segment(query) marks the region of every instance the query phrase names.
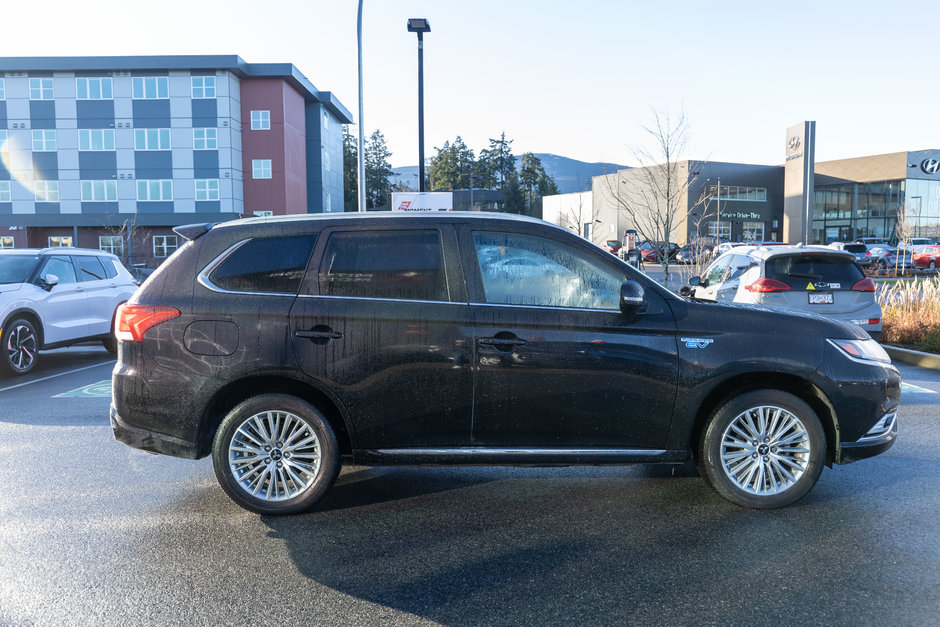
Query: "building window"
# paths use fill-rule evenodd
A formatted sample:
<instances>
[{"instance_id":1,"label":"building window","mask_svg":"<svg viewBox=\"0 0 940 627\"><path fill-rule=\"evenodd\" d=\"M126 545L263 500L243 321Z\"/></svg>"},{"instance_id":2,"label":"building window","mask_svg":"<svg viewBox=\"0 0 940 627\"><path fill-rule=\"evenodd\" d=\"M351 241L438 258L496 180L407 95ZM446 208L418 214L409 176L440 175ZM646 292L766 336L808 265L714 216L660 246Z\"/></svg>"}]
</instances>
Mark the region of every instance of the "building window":
<instances>
[{"instance_id":1,"label":"building window","mask_svg":"<svg viewBox=\"0 0 940 627\"><path fill-rule=\"evenodd\" d=\"M0 238L0 249L5 249L14 248L14 238L11 236L4 236Z\"/></svg>"},{"instance_id":2,"label":"building window","mask_svg":"<svg viewBox=\"0 0 940 627\"><path fill-rule=\"evenodd\" d=\"M88 100L113 99L112 88L112 79L109 77L78 77L76 80L76 97L80 100Z\"/></svg>"},{"instance_id":3,"label":"building window","mask_svg":"<svg viewBox=\"0 0 940 627\"><path fill-rule=\"evenodd\" d=\"M253 211L253 215L259 217L272 217L274 214L274 212L269 210L255 210L257 211Z\"/></svg>"},{"instance_id":4,"label":"building window","mask_svg":"<svg viewBox=\"0 0 940 627\"><path fill-rule=\"evenodd\" d=\"M150 150L170 150L170 129L166 128L150 128L146 129L135 129L135 150L145 151Z\"/></svg>"},{"instance_id":5,"label":"building window","mask_svg":"<svg viewBox=\"0 0 940 627\"><path fill-rule=\"evenodd\" d=\"M329 127L329 113L326 111L324 111L323 116L323 125L324 129L328 129Z\"/></svg>"},{"instance_id":6,"label":"building window","mask_svg":"<svg viewBox=\"0 0 940 627\"><path fill-rule=\"evenodd\" d=\"M194 142L194 150L214 150L218 149L218 130L215 128L193 128Z\"/></svg>"},{"instance_id":7,"label":"building window","mask_svg":"<svg viewBox=\"0 0 940 627\"><path fill-rule=\"evenodd\" d=\"M214 76L194 76L192 79L192 98L197 99L216 98L216 80Z\"/></svg>"},{"instance_id":8,"label":"building window","mask_svg":"<svg viewBox=\"0 0 940 627\"><path fill-rule=\"evenodd\" d=\"M331 161L329 152L323 152L323 167L325 171L329 172L331 169Z\"/></svg>"},{"instance_id":9,"label":"building window","mask_svg":"<svg viewBox=\"0 0 940 627\"><path fill-rule=\"evenodd\" d=\"M32 130L32 150L36 152L56 151L56 131L53 129Z\"/></svg>"},{"instance_id":10,"label":"building window","mask_svg":"<svg viewBox=\"0 0 940 627\"><path fill-rule=\"evenodd\" d=\"M4 78L0 77L0 100L4 100L5 98L5 82Z\"/></svg>"},{"instance_id":11,"label":"building window","mask_svg":"<svg viewBox=\"0 0 940 627\"><path fill-rule=\"evenodd\" d=\"M137 201L173 201L172 184L172 180L164 179L162 180L137 180Z\"/></svg>"},{"instance_id":12,"label":"building window","mask_svg":"<svg viewBox=\"0 0 940 627\"><path fill-rule=\"evenodd\" d=\"M81 180L81 200L84 202L115 202L118 200L117 195L117 181L113 180Z\"/></svg>"},{"instance_id":13,"label":"building window","mask_svg":"<svg viewBox=\"0 0 940 627\"><path fill-rule=\"evenodd\" d=\"M169 97L168 92L168 77L134 77L132 81L132 97L135 99L165 99Z\"/></svg>"},{"instance_id":14,"label":"building window","mask_svg":"<svg viewBox=\"0 0 940 627\"><path fill-rule=\"evenodd\" d=\"M12 202L11 191L11 186L10 181L0 181L0 202Z\"/></svg>"},{"instance_id":15,"label":"building window","mask_svg":"<svg viewBox=\"0 0 940 627\"><path fill-rule=\"evenodd\" d=\"M764 222L743 222L742 239L746 242L759 242L764 241Z\"/></svg>"},{"instance_id":16,"label":"building window","mask_svg":"<svg viewBox=\"0 0 940 627\"><path fill-rule=\"evenodd\" d=\"M328 192L324 194L324 206L323 208L324 212L330 212L331 210L331 196Z\"/></svg>"},{"instance_id":17,"label":"building window","mask_svg":"<svg viewBox=\"0 0 940 627\"><path fill-rule=\"evenodd\" d=\"M47 242L48 240L48 247L69 247L73 246L73 240L72 236L49 236Z\"/></svg>"},{"instance_id":18,"label":"building window","mask_svg":"<svg viewBox=\"0 0 940 627\"><path fill-rule=\"evenodd\" d=\"M219 179L195 179L195 201L212 201L220 199L219 186Z\"/></svg>"},{"instance_id":19,"label":"building window","mask_svg":"<svg viewBox=\"0 0 940 627\"><path fill-rule=\"evenodd\" d=\"M52 100L54 97L53 78L29 78L30 92L30 100Z\"/></svg>"},{"instance_id":20,"label":"building window","mask_svg":"<svg viewBox=\"0 0 940 627\"><path fill-rule=\"evenodd\" d=\"M725 240L730 240L731 236L731 221L725 221L717 222L715 221L710 221L707 223L708 231L708 236L714 238L721 238Z\"/></svg>"},{"instance_id":21,"label":"building window","mask_svg":"<svg viewBox=\"0 0 940 627\"><path fill-rule=\"evenodd\" d=\"M749 201L766 202L767 194L766 188L729 185L722 185L720 189L716 186L709 187L709 195L713 198L719 198L719 190L720 192L720 201Z\"/></svg>"},{"instance_id":22,"label":"building window","mask_svg":"<svg viewBox=\"0 0 940 627\"><path fill-rule=\"evenodd\" d=\"M122 236L99 236L99 249L106 252L119 256L123 256L124 252L124 240Z\"/></svg>"},{"instance_id":23,"label":"building window","mask_svg":"<svg viewBox=\"0 0 940 627\"><path fill-rule=\"evenodd\" d=\"M250 112L251 122L251 130L270 130L270 110L253 110Z\"/></svg>"},{"instance_id":24,"label":"building window","mask_svg":"<svg viewBox=\"0 0 940 627\"><path fill-rule=\"evenodd\" d=\"M164 258L170 256L177 248L177 236L173 235L162 235L164 236L155 235L153 238L153 254L155 258Z\"/></svg>"},{"instance_id":25,"label":"building window","mask_svg":"<svg viewBox=\"0 0 940 627\"><path fill-rule=\"evenodd\" d=\"M79 151L115 151L115 131L112 129L79 129Z\"/></svg>"},{"instance_id":26,"label":"building window","mask_svg":"<svg viewBox=\"0 0 940 627\"><path fill-rule=\"evenodd\" d=\"M4 129L0 129L0 152L4 152L8 150L7 144L8 136L8 131Z\"/></svg>"},{"instance_id":27,"label":"building window","mask_svg":"<svg viewBox=\"0 0 940 627\"><path fill-rule=\"evenodd\" d=\"M272 159L254 159L252 162L252 179L272 179Z\"/></svg>"},{"instance_id":28,"label":"building window","mask_svg":"<svg viewBox=\"0 0 940 627\"><path fill-rule=\"evenodd\" d=\"M34 190L35 200L38 202L46 202L55 203L59 202L59 181L45 181L41 180L34 182Z\"/></svg>"}]
</instances>

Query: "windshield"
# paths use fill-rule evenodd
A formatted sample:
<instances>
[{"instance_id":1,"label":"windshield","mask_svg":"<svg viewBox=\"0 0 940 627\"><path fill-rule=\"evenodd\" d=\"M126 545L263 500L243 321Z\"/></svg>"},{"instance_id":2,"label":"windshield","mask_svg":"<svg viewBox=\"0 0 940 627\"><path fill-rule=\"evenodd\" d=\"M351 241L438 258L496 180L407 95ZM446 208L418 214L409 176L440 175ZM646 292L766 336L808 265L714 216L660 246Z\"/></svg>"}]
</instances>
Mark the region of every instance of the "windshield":
<instances>
[{"instance_id":1,"label":"windshield","mask_svg":"<svg viewBox=\"0 0 940 627\"><path fill-rule=\"evenodd\" d=\"M37 262L39 257L35 255L5 255L0 257L0 284L22 283L26 281Z\"/></svg>"}]
</instances>

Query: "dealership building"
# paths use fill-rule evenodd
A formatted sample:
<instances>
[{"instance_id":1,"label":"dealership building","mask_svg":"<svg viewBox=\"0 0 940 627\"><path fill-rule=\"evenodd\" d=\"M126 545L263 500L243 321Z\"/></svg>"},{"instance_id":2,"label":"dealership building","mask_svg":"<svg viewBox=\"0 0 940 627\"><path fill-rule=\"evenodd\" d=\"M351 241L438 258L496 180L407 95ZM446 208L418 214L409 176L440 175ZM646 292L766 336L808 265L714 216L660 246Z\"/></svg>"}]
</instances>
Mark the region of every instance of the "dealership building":
<instances>
[{"instance_id":1,"label":"dealership building","mask_svg":"<svg viewBox=\"0 0 940 627\"><path fill-rule=\"evenodd\" d=\"M783 165L769 166L737 163L680 161L673 168L680 195L674 213L674 226L670 240L683 244L703 236L719 237L734 241L772 241L828 243L874 236L889 241L896 239L899 215L903 217L911 236L940 239L940 150L920 150L815 163L815 122L804 122L787 129ZM646 190L663 177L662 165L645 168L630 168L593 178L591 191L543 198L543 218L574 231L598 244L608 239L621 239L628 228L651 234L655 230L642 212L654 204Z\"/></svg>"},{"instance_id":2,"label":"dealership building","mask_svg":"<svg viewBox=\"0 0 940 627\"><path fill-rule=\"evenodd\" d=\"M342 127L352 122L351 114L332 93L319 91L293 64L251 64L235 56L165 56L0 58L0 248L75 246L113 251L131 263L155 266L180 244L171 228L180 224L224 221L252 215L274 215L343 211Z\"/></svg>"}]
</instances>

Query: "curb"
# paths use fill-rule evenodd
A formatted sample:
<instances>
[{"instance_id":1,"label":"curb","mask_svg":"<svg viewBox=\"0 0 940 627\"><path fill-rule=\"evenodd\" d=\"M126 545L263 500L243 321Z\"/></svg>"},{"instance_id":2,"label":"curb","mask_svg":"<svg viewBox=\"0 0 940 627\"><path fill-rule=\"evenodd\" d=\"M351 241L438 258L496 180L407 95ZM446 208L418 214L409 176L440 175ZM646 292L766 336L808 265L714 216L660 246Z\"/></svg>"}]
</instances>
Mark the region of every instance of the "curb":
<instances>
[{"instance_id":1,"label":"curb","mask_svg":"<svg viewBox=\"0 0 940 627\"><path fill-rule=\"evenodd\" d=\"M896 347L883 345L884 350L888 353L892 360L915 365L925 368L940 370L940 355Z\"/></svg>"}]
</instances>

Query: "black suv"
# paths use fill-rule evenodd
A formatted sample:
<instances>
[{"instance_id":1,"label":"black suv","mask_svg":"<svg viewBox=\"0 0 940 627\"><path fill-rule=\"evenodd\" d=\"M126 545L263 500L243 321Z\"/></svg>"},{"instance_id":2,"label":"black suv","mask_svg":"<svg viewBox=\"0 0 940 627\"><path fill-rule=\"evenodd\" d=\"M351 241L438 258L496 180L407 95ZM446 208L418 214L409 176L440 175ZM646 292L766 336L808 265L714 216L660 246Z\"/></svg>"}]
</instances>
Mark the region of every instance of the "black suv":
<instances>
[{"instance_id":1,"label":"black suv","mask_svg":"<svg viewBox=\"0 0 940 627\"><path fill-rule=\"evenodd\" d=\"M238 504L258 513L289 513L307 509L333 485L342 459L366 465L462 464L525 465L655 463L681 464L694 456L704 477L721 495L742 506L764 508L785 506L809 492L825 465L850 462L886 451L896 439L900 376L881 347L856 326L812 316L681 299L620 260L563 229L538 220L502 215L451 212L430 214L357 214L255 218L215 225L192 225L175 229L187 241L121 309L117 323L119 356L113 377L112 429L117 440L148 451L188 458L211 456L221 488Z\"/></svg>"}]
</instances>

